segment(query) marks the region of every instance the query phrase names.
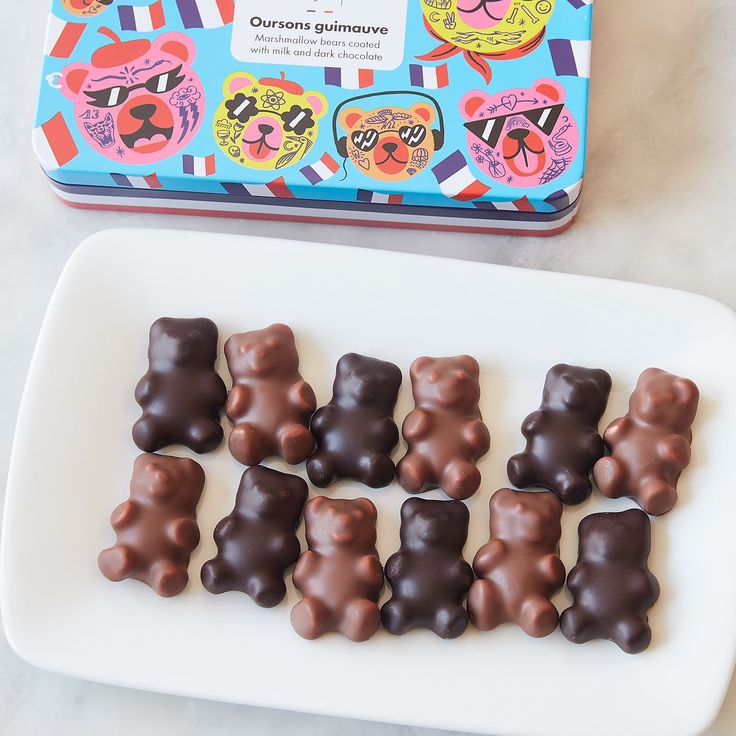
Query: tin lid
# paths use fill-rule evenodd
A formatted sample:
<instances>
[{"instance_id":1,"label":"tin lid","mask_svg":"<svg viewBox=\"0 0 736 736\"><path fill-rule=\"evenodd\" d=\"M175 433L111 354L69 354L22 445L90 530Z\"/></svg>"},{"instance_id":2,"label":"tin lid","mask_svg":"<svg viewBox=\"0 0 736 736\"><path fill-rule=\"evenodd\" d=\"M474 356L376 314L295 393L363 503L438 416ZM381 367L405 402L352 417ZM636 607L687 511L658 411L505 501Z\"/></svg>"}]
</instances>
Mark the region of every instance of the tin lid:
<instances>
[{"instance_id":1,"label":"tin lid","mask_svg":"<svg viewBox=\"0 0 736 736\"><path fill-rule=\"evenodd\" d=\"M576 199L583 178L592 8L586 0L295 0L270 5L237 0L53 0L47 31L42 82L33 140L36 153L47 174L60 184L171 190L182 192L464 208L551 212Z\"/></svg>"}]
</instances>

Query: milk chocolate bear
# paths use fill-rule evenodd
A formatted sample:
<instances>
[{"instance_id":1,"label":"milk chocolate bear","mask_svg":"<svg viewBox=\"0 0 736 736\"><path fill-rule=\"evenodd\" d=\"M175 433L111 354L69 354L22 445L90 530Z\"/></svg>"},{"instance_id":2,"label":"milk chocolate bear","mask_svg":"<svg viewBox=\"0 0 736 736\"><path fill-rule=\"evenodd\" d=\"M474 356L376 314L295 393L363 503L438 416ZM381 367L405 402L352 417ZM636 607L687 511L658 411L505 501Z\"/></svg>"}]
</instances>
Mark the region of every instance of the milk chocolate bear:
<instances>
[{"instance_id":1,"label":"milk chocolate bear","mask_svg":"<svg viewBox=\"0 0 736 736\"><path fill-rule=\"evenodd\" d=\"M338 478L349 478L374 488L383 487L391 483L395 475L395 466L390 454L399 440L398 429L393 419L393 413L402 377L400 369L392 363L351 353L343 356L338 361L331 402L316 412L311 423L311 429L317 441L317 449L307 462L306 468L311 482L318 487L326 487Z\"/></svg>"},{"instance_id":2,"label":"milk chocolate bear","mask_svg":"<svg viewBox=\"0 0 736 736\"><path fill-rule=\"evenodd\" d=\"M218 331L216 325L207 318L188 319L160 318L151 325L148 351L149 369L136 386L135 397L144 412L133 428L133 438L136 445L145 452L154 452L169 445L182 444L199 453L211 452L219 445L224 435L219 416L227 394L224 383L214 368L217 353Z\"/></svg>"},{"instance_id":3,"label":"milk chocolate bear","mask_svg":"<svg viewBox=\"0 0 736 736\"><path fill-rule=\"evenodd\" d=\"M628 414L613 421L606 430L603 438L611 454L597 462L594 468L594 478L602 493L611 498L627 496L633 499L649 514L660 515L671 511L677 500L676 485L681 472L690 463L692 434L691 428L697 409L699 398L698 388L691 380L675 376L656 368L649 368L642 373L630 398Z\"/></svg>"},{"instance_id":4,"label":"milk chocolate bear","mask_svg":"<svg viewBox=\"0 0 736 736\"><path fill-rule=\"evenodd\" d=\"M473 579L472 568L463 558L463 549L468 535L469 511L461 501L443 501L412 498L404 502L401 509L400 548L386 563L386 577L393 591L392 598L382 607L381 616L384 627L391 633L399 635L418 627L429 628L442 638L457 638L467 629L469 615L462 605Z\"/></svg>"},{"instance_id":5,"label":"milk chocolate bear","mask_svg":"<svg viewBox=\"0 0 736 736\"><path fill-rule=\"evenodd\" d=\"M284 324L274 324L267 328L230 336L225 345L225 352L233 383L226 405L226 414L234 426L229 439L229 448L234 458L246 465L257 465L269 456L278 455L288 464L297 464L305 460L314 449L314 439L308 428L309 420L316 407L316 399L312 388L302 378L298 370L299 359L292 330Z\"/></svg>"},{"instance_id":6,"label":"milk chocolate bear","mask_svg":"<svg viewBox=\"0 0 736 736\"><path fill-rule=\"evenodd\" d=\"M308 494L307 484L300 477L259 466L252 466L243 473L237 493L234 510L218 523L213 534L218 548L217 556L203 565L200 576L205 588L215 594L235 590L248 594L260 607L273 607L282 601L286 593L284 574L288 567L295 563L300 553L300 544L295 534Z\"/></svg>"},{"instance_id":7,"label":"milk chocolate bear","mask_svg":"<svg viewBox=\"0 0 736 736\"><path fill-rule=\"evenodd\" d=\"M659 598L659 584L647 566L651 533L649 517L638 508L621 512L591 514L579 524L579 548L578 561L568 576L567 585L573 596L573 605L562 613L560 620L561 631L566 638L575 643L581 643L598 638L613 640L626 653L638 653L650 646L651 632L647 619L647 612Z\"/></svg>"},{"instance_id":8,"label":"milk chocolate bear","mask_svg":"<svg viewBox=\"0 0 736 736\"><path fill-rule=\"evenodd\" d=\"M562 506L556 495L545 492L524 492L504 488L494 493L490 501L490 541L481 547L474 558L473 569L478 578L471 586L468 598L468 608L471 619L478 629L488 631L505 622L517 623L528 635L535 637L547 636L557 628L559 615L550 599L564 584L565 570L559 555Z\"/></svg>"},{"instance_id":9,"label":"milk chocolate bear","mask_svg":"<svg viewBox=\"0 0 736 736\"><path fill-rule=\"evenodd\" d=\"M327 632L338 631L354 642L366 641L375 633L380 624L380 612L377 603L383 584L383 570L376 549L376 508L370 500L363 498L348 500L317 497L307 503L305 510L306 536L309 548L299 559L293 575L295 586L305 597L291 610L291 622L297 633L305 639L315 639Z\"/></svg>"},{"instance_id":10,"label":"milk chocolate bear","mask_svg":"<svg viewBox=\"0 0 736 736\"><path fill-rule=\"evenodd\" d=\"M147 584L158 594L165 597L175 596L184 589L188 581L187 568L191 552L198 546L200 535L196 521L196 508L204 488L205 476L201 466L192 459L157 455L145 453L136 458L131 482L129 499L117 507L111 515L111 524L117 535L116 545L102 551L98 558L99 569L108 579L116 582L128 578L134 578Z\"/></svg>"},{"instance_id":11,"label":"milk chocolate bear","mask_svg":"<svg viewBox=\"0 0 736 736\"><path fill-rule=\"evenodd\" d=\"M449 496L455 499L467 499L476 492L480 484L480 473L475 464L490 448L490 435L482 419L478 404L480 395L479 366L475 359L467 355L439 358L421 357L415 360L410 369L413 394L416 407L405 419L402 430L408 445L408 451L397 467L398 481L407 492L420 493L439 487Z\"/></svg>"},{"instance_id":12,"label":"milk chocolate bear","mask_svg":"<svg viewBox=\"0 0 736 736\"><path fill-rule=\"evenodd\" d=\"M540 486L554 492L564 504L577 504L589 497L592 490L590 475L594 464L604 453L603 441L598 432L598 423L605 409L611 388L611 378L605 371L560 364L550 369L546 376L541 407L523 420L522 433L527 441L526 449L508 460L507 470L510 481L518 487Z\"/></svg>"}]
</instances>

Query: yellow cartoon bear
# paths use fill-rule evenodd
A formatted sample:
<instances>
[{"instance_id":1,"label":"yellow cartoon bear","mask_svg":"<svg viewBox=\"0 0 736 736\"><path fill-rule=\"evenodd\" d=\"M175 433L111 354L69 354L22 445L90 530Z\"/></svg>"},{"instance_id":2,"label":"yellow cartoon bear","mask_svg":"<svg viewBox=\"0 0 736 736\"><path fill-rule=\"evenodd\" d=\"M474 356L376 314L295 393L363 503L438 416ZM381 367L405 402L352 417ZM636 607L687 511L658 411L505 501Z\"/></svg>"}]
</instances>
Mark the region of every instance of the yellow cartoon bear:
<instances>
[{"instance_id":1,"label":"yellow cartoon bear","mask_svg":"<svg viewBox=\"0 0 736 736\"><path fill-rule=\"evenodd\" d=\"M214 116L213 129L215 137L222 150L232 161L246 167L262 170L277 170L300 162L312 147L318 135L318 120L327 112L327 100L321 93L314 91L305 92L299 84L285 79L283 72L280 79L264 78L259 80L247 73L239 72L228 76L223 85L224 98Z\"/></svg>"},{"instance_id":2,"label":"yellow cartoon bear","mask_svg":"<svg viewBox=\"0 0 736 736\"><path fill-rule=\"evenodd\" d=\"M344 159L349 159L358 170L371 178L387 182L404 181L423 171L429 164L435 152L442 147L444 135L442 113L436 102L429 96L421 95L422 100L406 107L391 105L365 110L360 107L346 105L354 100L348 100L335 114L335 129L338 125L347 134L336 140L337 151ZM419 96L418 93L408 91L404 93L390 93ZM438 119L438 129L433 129L434 119ZM374 95L355 98L356 101Z\"/></svg>"}]
</instances>

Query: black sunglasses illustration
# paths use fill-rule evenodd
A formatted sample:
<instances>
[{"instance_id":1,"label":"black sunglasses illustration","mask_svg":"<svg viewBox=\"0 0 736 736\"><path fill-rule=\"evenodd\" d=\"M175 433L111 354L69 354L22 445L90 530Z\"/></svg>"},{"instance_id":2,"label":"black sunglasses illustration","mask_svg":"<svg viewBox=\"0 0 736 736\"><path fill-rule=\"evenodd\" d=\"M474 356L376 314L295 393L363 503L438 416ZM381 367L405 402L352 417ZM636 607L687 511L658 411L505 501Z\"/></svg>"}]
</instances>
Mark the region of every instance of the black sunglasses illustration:
<instances>
[{"instance_id":1,"label":"black sunglasses illustration","mask_svg":"<svg viewBox=\"0 0 736 736\"><path fill-rule=\"evenodd\" d=\"M272 109L264 109L259 107L256 98L252 96L247 96L243 93L237 93L234 97L226 101L227 117L232 120L237 120L240 124L245 124L259 113L274 114L282 120L285 132L294 132L300 136L315 125L314 114L312 110L298 105L293 105L289 110L282 113Z\"/></svg>"},{"instance_id":2,"label":"black sunglasses illustration","mask_svg":"<svg viewBox=\"0 0 736 736\"><path fill-rule=\"evenodd\" d=\"M468 121L464 125L472 134L493 148L497 145L507 120L513 117L523 117L546 135L550 135L554 129L564 107L563 103L521 112L505 114L500 116Z\"/></svg>"},{"instance_id":3,"label":"black sunglasses illustration","mask_svg":"<svg viewBox=\"0 0 736 736\"><path fill-rule=\"evenodd\" d=\"M154 94L163 94L174 90L184 81L185 76L181 74L182 64L175 69L156 75L141 83L130 86L120 85L100 90L84 91L89 98L88 105L103 108L111 108L116 107L124 103L133 91L144 88Z\"/></svg>"}]
</instances>

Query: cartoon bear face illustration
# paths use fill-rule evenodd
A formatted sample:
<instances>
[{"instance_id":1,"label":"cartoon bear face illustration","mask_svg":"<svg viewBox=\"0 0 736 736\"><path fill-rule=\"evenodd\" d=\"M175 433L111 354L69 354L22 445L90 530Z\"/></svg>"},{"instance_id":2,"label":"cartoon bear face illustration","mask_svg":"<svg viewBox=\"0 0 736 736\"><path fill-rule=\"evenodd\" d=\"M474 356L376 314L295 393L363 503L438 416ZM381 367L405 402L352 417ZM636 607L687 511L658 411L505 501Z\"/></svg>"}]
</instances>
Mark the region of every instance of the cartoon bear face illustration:
<instances>
[{"instance_id":1,"label":"cartoon bear face illustration","mask_svg":"<svg viewBox=\"0 0 736 736\"><path fill-rule=\"evenodd\" d=\"M532 187L547 184L565 172L575 159L578 149L579 137L578 128L572 114L565 104L565 90L558 82L541 78L529 89L512 89L490 95L481 90L470 91L461 99L461 112L466 121L468 151L477 167L486 175L501 182L518 187Z\"/></svg>"},{"instance_id":2,"label":"cartoon bear face illustration","mask_svg":"<svg viewBox=\"0 0 736 736\"><path fill-rule=\"evenodd\" d=\"M72 63L62 71L62 93L75 103L75 116L83 136L93 149L107 158L129 164L147 164L170 157L185 147L199 129L205 106L203 87L191 65L196 54L193 41L181 33L166 33L151 41L144 39L123 41L109 29L101 28L100 32L113 42L100 47L92 55L90 63Z\"/></svg>"},{"instance_id":3,"label":"cartoon bear face illustration","mask_svg":"<svg viewBox=\"0 0 736 736\"><path fill-rule=\"evenodd\" d=\"M433 130L432 125L439 109L428 101L422 101L407 107L381 107L366 111L358 107L344 107L339 111L336 123L347 135L337 141L337 152L344 158L349 158L358 170L372 178L388 182L404 181L419 173L427 167L436 151L442 146L442 130Z\"/></svg>"},{"instance_id":4,"label":"cartoon bear face illustration","mask_svg":"<svg viewBox=\"0 0 736 736\"><path fill-rule=\"evenodd\" d=\"M62 0L62 7L68 12L76 16L84 17L98 15L113 4L114 0Z\"/></svg>"},{"instance_id":5,"label":"cartoon bear face illustration","mask_svg":"<svg viewBox=\"0 0 736 736\"><path fill-rule=\"evenodd\" d=\"M234 162L247 167L264 170L280 169L300 162L313 146L318 134L318 121L327 112L327 100L321 93L314 91L305 92L299 84L286 80L283 72L280 79L258 79L246 73L240 72L228 76L223 85L224 98L215 113L213 127L215 137L223 152Z\"/></svg>"},{"instance_id":6,"label":"cartoon bear face illustration","mask_svg":"<svg viewBox=\"0 0 736 736\"><path fill-rule=\"evenodd\" d=\"M442 44L432 51L417 58L432 61L440 61L456 54L463 53L468 63L483 76L488 84L491 80L491 70L486 59L513 59L528 54L541 43L556 0L485 0L421 0L425 26L430 34Z\"/></svg>"}]
</instances>

